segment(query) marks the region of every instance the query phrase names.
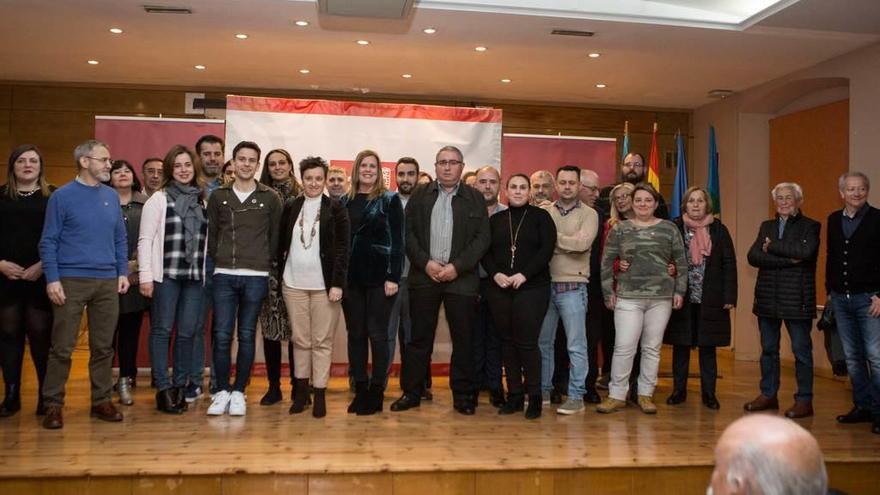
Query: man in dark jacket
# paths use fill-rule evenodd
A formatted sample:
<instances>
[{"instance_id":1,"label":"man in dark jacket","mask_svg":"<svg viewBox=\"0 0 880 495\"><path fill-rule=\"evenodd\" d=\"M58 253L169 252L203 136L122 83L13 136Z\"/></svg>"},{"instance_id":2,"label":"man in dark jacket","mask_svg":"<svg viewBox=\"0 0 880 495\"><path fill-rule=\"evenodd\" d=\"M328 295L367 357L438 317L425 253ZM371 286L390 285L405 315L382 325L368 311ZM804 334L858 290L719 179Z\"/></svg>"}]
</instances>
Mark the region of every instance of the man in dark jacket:
<instances>
[{"instance_id":1,"label":"man in dark jacket","mask_svg":"<svg viewBox=\"0 0 880 495\"><path fill-rule=\"evenodd\" d=\"M849 376L852 382L854 407L849 413L836 417L839 423L873 422L872 432L880 435L880 266L875 259L880 247L880 211L866 203L870 186L867 176L860 172L848 172L840 177L838 188L846 206L828 217L826 275L826 288L830 296L838 331L842 342Z\"/></svg>"},{"instance_id":2,"label":"man in dark jacket","mask_svg":"<svg viewBox=\"0 0 880 495\"><path fill-rule=\"evenodd\" d=\"M807 417L813 415L812 400L813 370L811 331L812 321L816 316L815 273L819 246L820 224L799 212L804 198L801 187L797 183L781 183L773 188L771 195L775 203L777 212L776 218L762 223L756 240L748 254L749 264L759 269L753 311L758 317L762 346L760 396L744 405L745 411L758 411L778 408L777 394L780 378L779 348L781 323L785 323L789 333L796 362L797 391L795 395L795 404L784 413L789 418Z\"/></svg>"},{"instance_id":3,"label":"man in dark jacket","mask_svg":"<svg viewBox=\"0 0 880 495\"><path fill-rule=\"evenodd\" d=\"M472 330L479 284L477 264L489 246L489 223L483 195L460 181L465 162L460 150L452 146L445 146L438 151L435 162L436 180L415 189L406 207L406 252L411 264L409 275L412 334L404 355L401 378L403 396L391 405L391 411L401 411L419 406L430 352L434 338L440 305L444 305L453 347L450 371L450 386L453 392L454 409L465 416L474 414L476 405L473 366Z\"/></svg>"}]
</instances>

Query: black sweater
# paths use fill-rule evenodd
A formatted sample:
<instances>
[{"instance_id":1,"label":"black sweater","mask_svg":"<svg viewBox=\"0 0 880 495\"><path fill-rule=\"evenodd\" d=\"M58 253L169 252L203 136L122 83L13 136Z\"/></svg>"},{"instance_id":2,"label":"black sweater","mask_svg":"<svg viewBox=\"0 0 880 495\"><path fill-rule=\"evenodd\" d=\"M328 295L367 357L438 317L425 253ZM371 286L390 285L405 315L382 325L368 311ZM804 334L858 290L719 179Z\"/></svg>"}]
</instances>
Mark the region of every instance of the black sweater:
<instances>
[{"instance_id":1,"label":"black sweater","mask_svg":"<svg viewBox=\"0 0 880 495\"><path fill-rule=\"evenodd\" d=\"M31 195L14 199L9 198L6 191L8 186L4 184L0 189L0 259L16 263L25 269L40 261L38 246L43 228L48 199L39 192ZM35 282L7 280L5 276L0 275L0 298L18 296L45 295L45 278L41 277ZM49 191L55 191L54 186Z\"/></svg>"},{"instance_id":2,"label":"black sweater","mask_svg":"<svg viewBox=\"0 0 880 495\"><path fill-rule=\"evenodd\" d=\"M875 258L880 249L880 210L866 205L868 210L850 239L844 237L842 227L842 210L833 212L828 218L827 229L826 290L842 293L875 293L880 292L880 265Z\"/></svg>"},{"instance_id":3,"label":"black sweater","mask_svg":"<svg viewBox=\"0 0 880 495\"><path fill-rule=\"evenodd\" d=\"M550 280L549 263L554 251L557 235L555 224L549 213L543 209L530 205L519 207L511 207L507 210L494 215L490 219L491 245L481 261L490 278L499 272L509 276L520 273L526 277L526 282L519 289L549 285ZM513 268L511 270L511 224L515 234L521 220L523 220L516 239L516 249Z\"/></svg>"}]
</instances>

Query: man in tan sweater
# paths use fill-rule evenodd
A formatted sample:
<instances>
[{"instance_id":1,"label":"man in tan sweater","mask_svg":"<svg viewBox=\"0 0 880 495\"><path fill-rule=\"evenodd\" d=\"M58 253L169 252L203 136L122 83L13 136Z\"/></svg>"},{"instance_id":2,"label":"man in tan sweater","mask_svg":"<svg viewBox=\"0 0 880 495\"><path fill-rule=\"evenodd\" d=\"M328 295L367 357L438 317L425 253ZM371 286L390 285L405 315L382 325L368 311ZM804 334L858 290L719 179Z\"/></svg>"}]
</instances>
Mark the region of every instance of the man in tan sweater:
<instances>
[{"instance_id":1,"label":"man in tan sweater","mask_svg":"<svg viewBox=\"0 0 880 495\"><path fill-rule=\"evenodd\" d=\"M587 284L589 280L591 246L598 230L598 216L594 210L579 200L580 182L580 168L570 165L558 168L556 175L556 188L560 199L546 207L557 227L557 243L550 264L551 280L551 301L544 319L539 339L539 345L542 356L542 394L549 396L554 365L554 339L558 322L561 317L565 331L570 362L568 394L567 400L556 410L560 414L576 414L584 409L583 401L588 362L585 322L587 307Z\"/></svg>"}]
</instances>

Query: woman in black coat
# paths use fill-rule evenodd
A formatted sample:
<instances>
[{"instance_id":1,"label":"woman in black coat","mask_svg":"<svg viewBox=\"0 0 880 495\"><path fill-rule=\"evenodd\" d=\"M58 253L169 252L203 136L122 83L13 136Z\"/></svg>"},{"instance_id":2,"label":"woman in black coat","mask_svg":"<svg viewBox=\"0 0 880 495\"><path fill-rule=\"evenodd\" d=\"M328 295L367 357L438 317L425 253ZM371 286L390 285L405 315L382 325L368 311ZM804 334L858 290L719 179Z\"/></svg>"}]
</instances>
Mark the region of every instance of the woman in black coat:
<instances>
[{"instance_id":1,"label":"woman in black coat","mask_svg":"<svg viewBox=\"0 0 880 495\"><path fill-rule=\"evenodd\" d=\"M687 383L691 347L698 347L701 381L702 401L709 409L718 409L720 405L715 394L717 374L716 347L729 345L731 334L730 311L737 303L737 281L736 260L733 242L727 229L718 219L713 217L714 210L711 198L705 189L693 186L685 193L682 204L682 216L674 220L682 234L686 249L688 265L688 291L681 309L673 312L664 337L664 343L673 345L673 370L674 386L673 391L666 403L672 405L683 403L687 396Z\"/></svg>"}]
</instances>

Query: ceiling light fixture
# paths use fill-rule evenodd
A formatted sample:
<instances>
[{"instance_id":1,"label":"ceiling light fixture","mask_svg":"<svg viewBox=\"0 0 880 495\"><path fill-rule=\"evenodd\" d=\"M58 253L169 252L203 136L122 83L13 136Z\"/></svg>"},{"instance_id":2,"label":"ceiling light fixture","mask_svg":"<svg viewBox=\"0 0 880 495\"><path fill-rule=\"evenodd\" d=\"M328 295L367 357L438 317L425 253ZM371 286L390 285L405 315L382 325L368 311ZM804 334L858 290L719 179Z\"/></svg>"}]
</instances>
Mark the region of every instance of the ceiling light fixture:
<instances>
[{"instance_id":1,"label":"ceiling light fixture","mask_svg":"<svg viewBox=\"0 0 880 495\"><path fill-rule=\"evenodd\" d=\"M512 80L508 78L504 78L499 81L503 83L508 83L512 82Z\"/></svg>"},{"instance_id":2,"label":"ceiling light fixture","mask_svg":"<svg viewBox=\"0 0 880 495\"><path fill-rule=\"evenodd\" d=\"M427 28L423 29L423 32L426 34L435 34L437 31L437 29L432 27Z\"/></svg>"},{"instance_id":3,"label":"ceiling light fixture","mask_svg":"<svg viewBox=\"0 0 880 495\"><path fill-rule=\"evenodd\" d=\"M310 24L308 21L302 20L297 20L296 22L295 20L295 25L301 27L305 27L309 25Z\"/></svg>"},{"instance_id":4,"label":"ceiling light fixture","mask_svg":"<svg viewBox=\"0 0 880 495\"><path fill-rule=\"evenodd\" d=\"M114 34L122 34L123 32L123 30L119 28L113 27L115 28L110 28L109 31Z\"/></svg>"},{"instance_id":5,"label":"ceiling light fixture","mask_svg":"<svg viewBox=\"0 0 880 495\"><path fill-rule=\"evenodd\" d=\"M597 88L602 89L607 87L607 85L603 83L599 83L594 86Z\"/></svg>"},{"instance_id":6,"label":"ceiling light fixture","mask_svg":"<svg viewBox=\"0 0 880 495\"><path fill-rule=\"evenodd\" d=\"M413 77L412 74L411 74L406 73L401 75L402 78L409 79Z\"/></svg>"},{"instance_id":7,"label":"ceiling light fixture","mask_svg":"<svg viewBox=\"0 0 880 495\"><path fill-rule=\"evenodd\" d=\"M193 67L197 70L205 70L206 68L206 66L202 65L196 65Z\"/></svg>"},{"instance_id":8,"label":"ceiling light fixture","mask_svg":"<svg viewBox=\"0 0 880 495\"><path fill-rule=\"evenodd\" d=\"M305 69L300 69L299 72L300 73L305 75L310 73L310 71L311 70L303 68Z\"/></svg>"},{"instance_id":9,"label":"ceiling light fixture","mask_svg":"<svg viewBox=\"0 0 880 495\"><path fill-rule=\"evenodd\" d=\"M478 52L483 52L487 51L488 48L484 46L478 46L473 49Z\"/></svg>"},{"instance_id":10,"label":"ceiling light fixture","mask_svg":"<svg viewBox=\"0 0 880 495\"><path fill-rule=\"evenodd\" d=\"M371 43L367 40L357 40L356 42L358 45L365 46L369 45Z\"/></svg>"},{"instance_id":11,"label":"ceiling light fixture","mask_svg":"<svg viewBox=\"0 0 880 495\"><path fill-rule=\"evenodd\" d=\"M99 63L99 61L95 60L89 60L86 62L90 65L98 65Z\"/></svg>"},{"instance_id":12,"label":"ceiling light fixture","mask_svg":"<svg viewBox=\"0 0 880 495\"><path fill-rule=\"evenodd\" d=\"M601 54L597 52L592 52L594 53L589 53L588 56L590 58L598 58L602 55Z\"/></svg>"},{"instance_id":13,"label":"ceiling light fixture","mask_svg":"<svg viewBox=\"0 0 880 495\"><path fill-rule=\"evenodd\" d=\"M236 38L242 40L248 39L248 35L246 34L240 33L235 35Z\"/></svg>"}]
</instances>

